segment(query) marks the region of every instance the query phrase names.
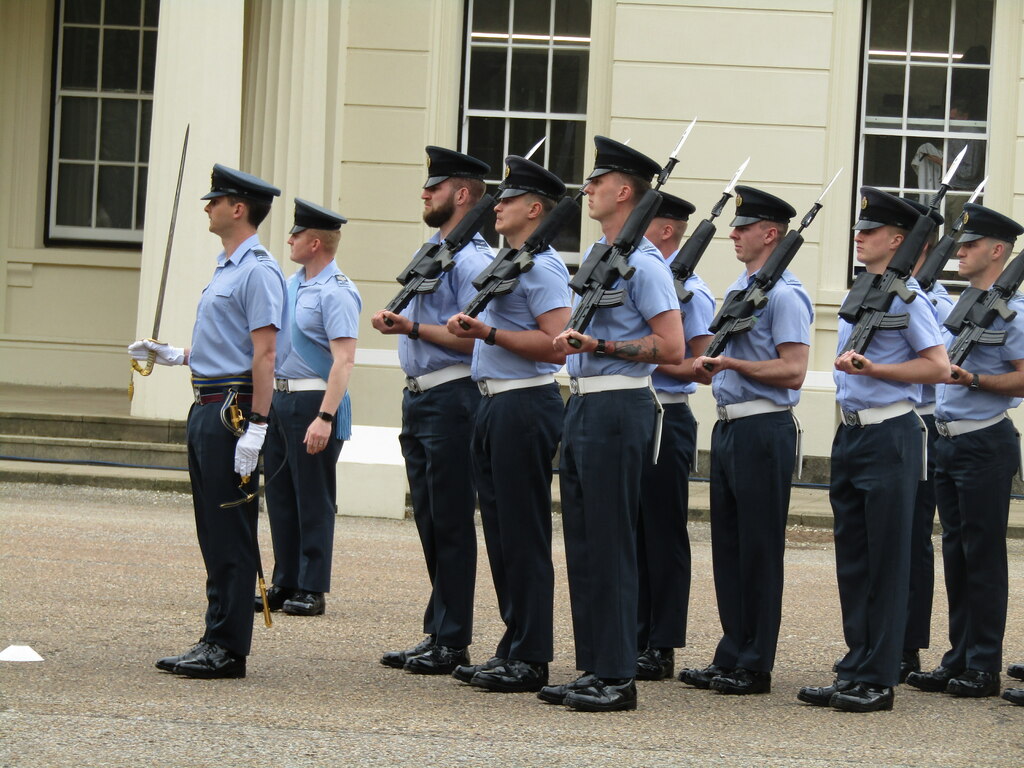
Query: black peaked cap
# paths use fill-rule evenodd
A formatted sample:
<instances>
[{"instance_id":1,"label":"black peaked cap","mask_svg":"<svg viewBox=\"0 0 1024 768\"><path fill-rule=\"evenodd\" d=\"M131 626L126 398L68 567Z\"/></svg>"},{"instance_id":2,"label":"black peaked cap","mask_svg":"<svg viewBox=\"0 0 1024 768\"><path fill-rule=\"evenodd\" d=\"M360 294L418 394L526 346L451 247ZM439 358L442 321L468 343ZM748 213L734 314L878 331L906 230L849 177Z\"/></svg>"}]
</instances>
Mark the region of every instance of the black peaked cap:
<instances>
[{"instance_id":1,"label":"black peaked cap","mask_svg":"<svg viewBox=\"0 0 1024 768\"><path fill-rule=\"evenodd\" d=\"M969 203L964 205L965 221L958 242L967 242L986 237L991 237L1012 243L1024 232L1024 227L1008 217L982 205Z\"/></svg>"},{"instance_id":2,"label":"black peaked cap","mask_svg":"<svg viewBox=\"0 0 1024 768\"><path fill-rule=\"evenodd\" d=\"M269 183L251 174L227 167L219 164L214 164L211 176L211 190L200 199L206 200L229 195L266 203L272 203L273 198L281 194L281 190Z\"/></svg>"},{"instance_id":3,"label":"black peaked cap","mask_svg":"<svg viewBox=\"0 0 1024 768\"><path fill-rule=\"evenodd\" d=\"M735 227L748 225L760 221L769 221L788 224L791 219L797 215L795 209L787 202L769 193L747 186L735 186L735 201L736 205L735 216L729 226Z\"/></svg>"},{"instance_id":4,"label":"black peaked cap","mask_svg":"<svg viewBox=\"0 0 1024 768\"><path fill-rule=\"evenodd\" d=\"M916 207L905 200L873 187L864 186L860 188L861 198L861 211L859 219L854 226L854 230L871 230L882 226L889 225L908 230L912 228L921 214Z\"/></svg>"},{"instance_id":5,"label":"black peaked cap","mask_svg":"<svg viewBox=\"0 0 1024 768\"><path fill-rule=\"evenodd\" d=\"M694 205L683 199L660 190L659 193L662 199L655 217L659 217L683 221L688 221L689 216L694 213L696 209Z\"/></svg>"},{"instance_id":6,"label":"black peaked cap","mask_svg":"<svg viewBox=\"0 0 1024 768\"><path fill-rule=\"evenodd\" d=\"M656 161L625 144L603 136L595 136L595 163L594 168L587 180L615 171L639 177L649 181L661 171L661 167Z\"/></svg>"},{"instance_id":7,"label":"black peaked cap","mask_svg":"<svg viewBox=\"0 0 1024 768\"><path fill-rule=\"evenodd\" d=\"M505 176L503 182L504 188L498 199L503 199L517 196L527 193L534 193L558 201L564 196L566 189L565 185L557 176L538 164L519 156L512 155L505 158Z\"/></svg>"},{"instance_id":8,"label":"black peaked cap","mask_svg":"<svg viewBox=\"0 0 1024 768\"><path fill-rule=\"evenodd\" d=\"M428 176L423 188L428 188L440 183L450 177L467 178L482 180L490 170L490 165L474 157L449 149L430 145L426 147Z\"/></svg>"},{"instance_id":9,"label":"black peaked cap","mask_svg":"<svg viewBox=\"0 0 1024 768\"><path fill-rule=\"evenodd\" d=\"M335 231L339 230L342 225L347 223L347 219L343 216L313 203L299 198L295 198L294 225L290 230L290 234L295 234L308 229Z\"/></svg>"}]
</instances>

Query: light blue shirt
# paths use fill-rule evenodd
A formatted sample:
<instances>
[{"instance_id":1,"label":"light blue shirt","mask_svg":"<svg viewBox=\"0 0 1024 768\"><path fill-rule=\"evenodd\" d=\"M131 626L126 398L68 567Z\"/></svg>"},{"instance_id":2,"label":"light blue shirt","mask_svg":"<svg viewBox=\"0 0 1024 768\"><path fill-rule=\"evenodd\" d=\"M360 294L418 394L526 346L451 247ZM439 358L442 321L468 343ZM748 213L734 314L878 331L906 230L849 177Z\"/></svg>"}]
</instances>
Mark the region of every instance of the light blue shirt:
<instances>
[{"instance_id":1,"label":"light blue shirt","mask_svg":"<svg viewBox=\"0 0 1024 768\"><path fill-rule=\"evenodd\" d=\"M466 246L455 255L453 267L441 276L438 288L434 293L415 295L403 314L410 320L424 324L446 325L451 316L461 311L478 292L472 281L488 264L494 255L490 247L481 235L477 234ZM401 367L407 376L415 377L456 364L471 364L471 355L433 344L421 338L414 341L402 335L399 339L399 356ZM429 242L440 243L439 233L435 233Z\"/></svg>"},{"instance_id":2,"label":"light blue shirt","mask_svg":"<svg viewBox=\"0 0 1024 768\"><path fill-rule=\"evenodd\" d=\"M611 290L624 289L624 300L621 306L601 308L596 311L586 333L591 337L617 341L641 339L653 333L648 320L666 311L678 311L679 303L675 292L672 275L660 252L644 237L629 258L629 263L636 271L630 280L619 279L612 285ZM641 378L651 375L657 365L582 353L567 356L566 369L570 376L577 377L617 374ZM574 295L574 304L581 298ZM598 243L605 243L603 236Z\"/></svg>"},{"instance_id":3,"label":"light blue shirt","mask_svg":"<svg viewBox=\"0 0 1024 768\"><path fill-rule=\"evenodd\" d=\"M1013 361L1024 359L1024 296L1017 292L1008 302L1009 307L1017 312L1016 318L1009 322L997 317L990 327L992 331L1006 331L1005 343L999 346L975 345L961 367L973 373L994 375L1014 371ZM992 418L1009 409L1017 407L1022 399L985 391L971 391L965 386L940 384L937 388L936 420L948 421L966 419L983 420ZM950 345L953 340L952 335L946 330L946 336Z\"/></svg>"},{"instance_id":4,"label":"light blue shirt","mask_svg":"<svg viewBox=\"0 0 1024 768\"><path fill-rule=\"evenodd\" d=\"M913 278L909 278L906 285L917 294L918 298L908 304L898 297L893 298L889 312L893 314L910 313L908 328L894 330L877 330L864 354L874 363L895 364L913 360L922 350L942 344L942 339L936 317L935 309ZM921 385L850 374L834 369L833 376L837 391L837 400L844 411L854 411L891 405L905 400L915 404L921 400ZM838 350L842 349L851 335L853 326L840 317L838 327Z\"/></svg>"},{"instance_id":5,"label":"light blue shirt","mask_svg":"<svg viewBox=\"0 0 1024 768\"><path fill-rule=\"evenodd\" d=\"M212 279L204 290L198 306L188 365L194 375L204 377L227 377L251 372L254 349L250 332L269 326L281 328L285 291L283 274L276 261L267 253L257 256L253 249L262 248L256 234L245 240L229 257L222 251L217 258L217 265Z\"/></svg>"},{"instance_id":6,"label":"light blue shirt","mask_svg":"<svg viewBox=\"0 0 1024 768\"><path fill-rule=\"evenodd\" d=\"M935 309L937 321L942 332L941 325L946 319L954 304L945 287L936 280L930 291L924 292ZM936 385L921 385L921 401L915 404L919 407L936 403Z\"/></svg>"},{"instance_id":7,"label":"light blue shirt","mask_svg":"<svg viewBox=\"0 0 1024 768\"><path fill-rule=\"evenodd\" d=\"M360 295L356 287L340 270L336 262L332 261L312 279L305 280L305 268L301 267L288 281L289 285L294 281L299 282L294 320L292 318L292 309L286 300L283 315L283 331L277 336L276 375L279 379L318 378L319 374L304 360L292 344L293 323L297 323L299 331L331 355L330 339L358 338L359 315L362 307Z\"/></svg>"},{"instance_id":8,"label":"light blue shirt","mask_svg":"<svg viewBox=\"0 0 1024 768\"><path fill-rule=\"evenodd\" d=\"M571 303L568 270L556 250L549 248L535 255L533 266L528 272L521 274L517 286L508 294L493 298L481 313L480 320L500 330L522 331L539 329L536 318L552 310L569 307ZM472 361L473 379L510 379L527 378L558 371L561 365L527 359L497 345L488 345L478 339L474 347Z\"/></svg>"},{"instance_id":9,"label":"light blue shirt","mask_svg":"<svg viewBox=\"0 0 1024 768\"><path fill-rule=\"evenodd\" d=\"M813 321L813 306L801 282L787 269L768 294L768 302L760 309L753 310L756 321L749 331L731 336L722 352L723 356L752 361L778 359L777 346L788 343L810 344L810 325ZM759 399L767 399L780 406L794 406L799 402L800 390L772 386L746 377L734 370L726 370L715 375L712 380L713 393L718 405L728 405ZM747 288L753 276L745 272L727 289L727 294Z\"/></svg>"},{"instance_id":10,"label":"light blue shirt","mask_svg":"<svg viewBox=\"0 0 1024 768\"><path fill-rule=\"evenodd\" d=\"M684 333L686 344L685 357L694 356L689 342L696 337L711 335L708 327L713 319L715 310L715 299L710 289L702 279L696 275L691 275L685 282L684 287L693 294L688 302L679 304L683 317ZM658 392L692 394L698 389L696 382L686 382L656 370L652 376L653 385ZM673 257L666 259L666 263L671 263Z\"/></svg>"}]
</instances>

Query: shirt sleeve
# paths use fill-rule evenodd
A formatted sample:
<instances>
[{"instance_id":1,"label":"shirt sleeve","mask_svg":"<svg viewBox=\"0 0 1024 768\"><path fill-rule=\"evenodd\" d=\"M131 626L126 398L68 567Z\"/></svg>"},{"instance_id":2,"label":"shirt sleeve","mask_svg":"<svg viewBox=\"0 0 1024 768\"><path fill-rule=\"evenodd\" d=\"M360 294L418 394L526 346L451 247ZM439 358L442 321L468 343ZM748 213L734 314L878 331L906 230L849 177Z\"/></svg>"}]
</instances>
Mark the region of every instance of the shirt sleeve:
<instances>
[{"instance_id":1,"label":"shirt sleeve","mask_svg":"<svg viewBox=\"0 0 1024 768\"><path fill-rule=\"evenodd\" d=\"M281 329L285 289L283 277L275 262L259 260L250 273L244 284L244 306L249 332L269 326Z\"/></svg>"},{"instance_id":2,"label":"shirt sleeve","mask_svg":"<svg viewBox=\"0 0 1024 768\"><path fill-rule=\"evenodd\" d=\"M328 339L353 338L358 338L359 317L362 306L360 296L350 282L347 286L334 286L327 288L321 292L321 309L323 317L324 326Z\"/></svg>"}]
</instances>

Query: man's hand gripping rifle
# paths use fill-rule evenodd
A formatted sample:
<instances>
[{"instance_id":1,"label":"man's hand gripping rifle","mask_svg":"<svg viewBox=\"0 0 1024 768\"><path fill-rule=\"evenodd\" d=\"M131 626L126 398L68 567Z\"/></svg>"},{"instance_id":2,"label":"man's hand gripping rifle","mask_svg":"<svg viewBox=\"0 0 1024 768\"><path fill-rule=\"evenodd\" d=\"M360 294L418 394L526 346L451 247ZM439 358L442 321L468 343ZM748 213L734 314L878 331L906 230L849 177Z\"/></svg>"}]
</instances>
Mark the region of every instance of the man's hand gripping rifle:
<instances>
[{"instance_id":1,"label":"man's hand gripping rifle","mask_svg":"<svg viewBox=\"0 0 1024 768\"><path fill-rule=\"evenodd\" d=\"M839 316L854 326L850 336L839 354L852 351L863 356L877 330L898 330L907 327L910 317L906 314L889 314L895 296L909 304L918 295L907 286L907 280L937 225L927 213L920 215L882 274L865 272L857 277L839 312ZM966 146L951 164L929 205L930 210L936 210L949 187L950 182L966 152ZM864 368L861 360L855 359L851 362L856 369Z\"/></svg>"},{"instance_id":2,"label":"man's hand gripping rifle","mask_svg":"<svg viewBox=\"0 0 1024 768\"><path fill-rule=\"evenodd\" d=\"M572 314L567 328L584 334L598 308L620 306L623 302L625 289L610 289L619 279L630 280L636 269L628 263L629 256L635 251L660 206L661 197L658 191L667 181L678 161L677 155L695 124L695 118L687 128L670 156L667 164L658 175L655 187L645 192L631 212L613 244L602 243L593 245L587 258L568 285L581 297ZM578 350L583 344L578 338L570 337L567 342Z\"/></svg>"},{"instance_id":3,"label":"man's hand gripping rifle","mask_svg":"<svg viewBox=\"0 0 1024 768\"><path fill-rule=\"evenodd\" d=\"M705 357L718 357L732 336L748 331L758 322L754 311L765 306L769 298L768 294L787 269L804 241L802 233L811 223L823 205L821 201L842 172L842 167L826 186L819 197L801 221L799 230L789 232L773 250L763 266L752 278L746 289L729 294L708 329L715 333L704 353ZM714 370L714 366L706 362L703 367L709 371Z\"/></svg>"}]
</instances>

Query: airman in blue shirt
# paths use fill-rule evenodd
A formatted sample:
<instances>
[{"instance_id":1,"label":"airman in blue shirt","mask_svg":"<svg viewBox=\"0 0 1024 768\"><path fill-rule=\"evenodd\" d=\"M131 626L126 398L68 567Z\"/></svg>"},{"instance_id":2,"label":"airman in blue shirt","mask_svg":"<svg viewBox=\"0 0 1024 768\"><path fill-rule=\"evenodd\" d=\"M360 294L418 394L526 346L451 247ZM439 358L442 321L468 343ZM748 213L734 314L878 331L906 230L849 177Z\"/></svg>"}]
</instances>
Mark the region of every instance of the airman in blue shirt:
<instances>
[{"instance_id":1,"label":"airman in blue shirt","mask_svg":"<svg viewBox=\"0 0 1024 768\"><path fill-rule=\"evenodd\" d=\"M194 678L244 678L253 627L252 600L258 568L256 466L265 437L274 383L274 358L284 299L284 280L277 262L261 247L256 231L269 212L272 201L281 191L258 177L217 164L213 167L211 191L204 196L210 231L220 238L223 246L213 278L204 291L198 307L191 348L182 349L151 340L138 341L128 347L133 357L144 360L151 351L163 365L187 364L191 369L195 400L187 421L188 460L199 541L207 571L206 630L200 642L184 654L158 660L158 669ZM248 426L239 438L221 411L231 402L240 407ZM221 506L238 500L242 479L252 476L251 484L241 487L249 501Z\"/></svg>"}]
</instances>

